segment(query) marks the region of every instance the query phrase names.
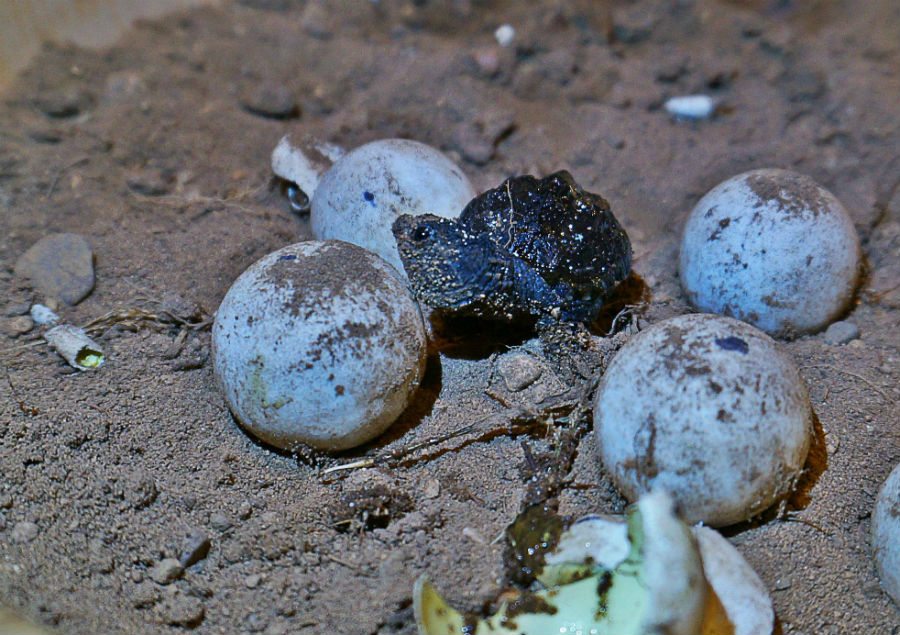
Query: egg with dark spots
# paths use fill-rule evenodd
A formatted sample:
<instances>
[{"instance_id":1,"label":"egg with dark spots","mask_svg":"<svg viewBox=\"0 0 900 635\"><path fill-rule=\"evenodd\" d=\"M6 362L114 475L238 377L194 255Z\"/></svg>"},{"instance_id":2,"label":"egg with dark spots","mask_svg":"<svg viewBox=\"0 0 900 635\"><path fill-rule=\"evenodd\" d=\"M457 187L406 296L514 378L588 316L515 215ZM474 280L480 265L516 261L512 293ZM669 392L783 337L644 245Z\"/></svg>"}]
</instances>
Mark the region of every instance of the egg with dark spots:
<instances>
[{"instance_id":1,"label":"egg with dark spots","mask_svg":"<svg viewBox=\"0 0 900 635\"><path fill-rule=\"evenodd\" d=\"M873 552L877 570L883 588L898 606L900 606L900 464L894 469L880 489L872 518L872 538Z\"/></svg>"},{"instance_id":2,"label":"egg with dark spots","mask_svg":"<svg viewBox=\"0 0 900 635\"><path fill-rule=\"evenodd\" d=\"M424 373L426 342L425 329L418 306L393 268L376 255L360 247L339 241L309 241L291 245L268 255L247 269L234 283L218 308L212 334L214 371L229 406L239 423L254 436L276 447L288 450L302 444L331 452L357 446L381 434L402 413Z\"/></svg>"},{"instance_id":3,"label":"egg with dark spots","mask_svg":"<svg viewBox=\"0 0 900 635\"><path fill-rule=\"evenodd\" d=\"M859 280L861 264L859 240L851 218L838 200L809 177L785 170L760 169L735 176L717 185L698 202L688 218L682 238L679 269L682 285L691 303L701 311L722 314L743 320L776 337L817 331L839 317L848 307Z\"/></svg>"},{"instance_id":4,"label":"egg with dark spots","mask_svg":"<svg viewBox=\"0 0 900 635\"><path fill-rule=\"evenodd\" d=\"M657 488L671 492L687 522L723 526L744 521L765 510L790 492L803 468L810 445L812 430L812 412L807 390L795 364L768 335L745 323L717 315L693 314L674 317L654 325L630 339L611 362L597 389L594 404L594 426L601 460L620 491L630 500Z\"/></svg>"},{"instance_id":5,"label":"egg with dark spots","mask_svg":"<svg viewBox=\"0 0 900 635\"><path fill-rule=\"evenodd\" d=\"M391 229L393 223L402 213L415 215L429 213L446 218L455 218L475 195L474 189L463 171L438 150L419 142L403 139L384 139L365 144L344 155L322 177L312 198L310 219L313 235L318 239L339 239L361 246L377 254L404 274Z\"/></svg>"}]
</instances>

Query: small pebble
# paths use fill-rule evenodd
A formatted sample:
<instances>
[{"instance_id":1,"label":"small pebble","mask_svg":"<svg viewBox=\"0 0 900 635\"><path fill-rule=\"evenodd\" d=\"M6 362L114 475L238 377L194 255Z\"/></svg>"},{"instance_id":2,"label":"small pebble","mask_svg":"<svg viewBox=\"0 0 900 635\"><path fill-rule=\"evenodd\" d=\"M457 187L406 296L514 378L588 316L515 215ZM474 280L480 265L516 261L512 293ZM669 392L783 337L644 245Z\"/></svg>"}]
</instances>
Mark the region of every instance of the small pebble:
<instances>
[{"instance_id":1,"label":"small pebble","mask_svg":"<svg viewBox=\"0 0 900 635\"><path fill-rule=\"evenodd\" d=\"M11 509L13 506L13 502L12 497L6 494L2 494L4 495L0 495L0 509Z\"/></svg>"},{"instance_id":2,"label":"small pebble","mask_svg":"<svg viewBox=\"0 0 900 635\"><path fill-rule=\"evenodd\" d=\"M4 329L6 333L13 337L16 337L28 333L34 326L33 320L27 316L19 316L17 317L8 319L4 323Z\"/></svg>"},{"instance_id":3,"label":"small pebble","mask_svg":"<svg viewBox=\"0 0 900 635\"><path fill-rule=\"evenodd\" d=\"M208 536L201 532L195 532L188 536L185 546L179 558L180 565L185 568L189 567L199 562L207 557L211 546L211 542Z\"/></svg>"},{"instance_id":4,"label":"small pebble","mask_svg":"<svg viewBox=\"0 0 900 635\"><path fill-rule=\"evenodd\" d=\"M12 541L18 543L28 543L35 539L39 534L39 528L34 522L22 521L15 524L12 529L11 534Z\"/></svg>"},{"instance_id":5,"label":"small pebble","mask_svg":"<svg viewBox=\"0 0 900 635\"><path fill-rule=\"evenodd\" d=\"M138 609L146 609L156 604L161 598L159 587L146 580L145 582L139 582L130 594L132 606Z\"/></svg>"},{"instance_id":6,"label":"small pebble","mask_svg":"<svg viewBox=\"0 0 900 635\"><path fill-rule=\"evenodd\" d=\"M170 625L188 627L193 628L197 626L203 621L205 614L205 610L204 606L200 600L196 598L188 596L177 596L172 598L168 598L163 601L158 608L160 621Z\"/></svg>"},{"instance_id":7,"label":"small pebble","mask_svg":"<svg viewBox=\"0 0 900 635\"><path fill-rule=\"evenodd\" d=\"M156 168L144 168L131 171L126 178L126 183L129 189L134 192L141 195L154 197L159 196L163 196L169 193L174 180L173 176L168 171Z\"/></svg>"},{"instance_id":8,"label":"small pebble","mask_svg":"<svg viewBox=\"0 0 900 635\"><path fill-rule=\"evenodd\" d=\"M858 326L854 323L846 321L838 321L830 325L824 333L824 338L827 343L833 345L839 345L846 344L858 338L860 334Z\"/></svg>"},{"instance_id":9,"label":"small pebble","mask_svg":"<svg viewBox=\"0 0 900 635\"><path fill-rule=\"evenodd\" d=\"M15 302L15 303L8 304L4 310L4 315L8 317L14 317L28 314L31 304L28 302Z\"/></svg>"},{"instance_id":10,"label":"small pebble","mask_svg":"<svg viewBox=\"0 0 900 635\"><path fill-rule=\"evenodd\" d=\"M93 97L85 90L75 87L68 87L44 92L33 100L34 106L45 115L52 118L67 118L76 116L90 108L93 102Z\"/></svg>"},{"instance_id":11,"label":"small pebble","mask_svg":"<svg viewBox=\"0 0 900 635\"><path fill-rule=\"evenodd\" d=\"M268 625L268 621L260 613L254 612L247 615L245 619L245 626L247 631L255 633L264 631Z\"/></svg>"},{"instance_id":12,"label":"small pebble","mask_svg":"<svg viewBox=\"0 0 900 635\"><path fill-rule=\"evenodd\" d=\"M64 233L45 236L20 256L15 266L16 275L24 278L28 278L36 289L46 296L59 299L70 305L76 304L86 297L94 287L95 281L92 250L86 239L78 234Z\"/></svg>"},{"instance_id":13,"label":"small pebble","mask_svg":"<svg viewBox=\"0 0 900 635\"><path fill-rule=\"evenodd\" d=\"M495 47L476 49L473 54L473 58L480 72L487 77L493 77L500 71L500 57Z\"/></svg>"},{"instance_id":14,"label":"small pebble","mask_svg":"<svg viewBox=\"0 0 900 635\"><path fill-rule=\"evenodd\" d=\"M40 325L46 325L53 324L59 321L59 316L52 310L48 307L42 304L35 304L30 307L30 315L35 324Z\"/></svg>"},{"instance_id":15,"label":"small pebble","mask_svg":"<svg viewBox=\"0 0 900 635\"><path fill-rule=\"evenodd\" d=\"M426 480L424 484L423 491L424 498L433 499L437 498L440 494L440 482L436 479L431 478Z\"/></svg>"},{"instance_id":16,"label":"small pebble","mask_svg":"<svg viewBox=\"0 0 900 635\"><path fill-rule=\"evenodd\" d=\"M167 558L162 560L158 563L148 572L151 579L159 584L164 585L169 584L179 578L183 572L183 568L179 561L173 558Z\"/></svg>"},{"instance_id":17,"label":"small pebble","mask_svg":"<svg viewBox=\"0 0 900 635\"><path fill-rule=\"evenodd\" d=\"M253 87L246 91L241 99L241 105L246 112L265 118L284 120L298 118L301 112L295 96L292 91L282 84L264 83Z\"/></svg>"},{"instance_id":18,"label":"small pebble","mask_svg":"<svg viewBox=\"0 0 900 635\"><path fill-rule=\"evenodd\" d=\"M515 28L508 24L504 24L497 28L494 34L496 40L499 45L503 47L509 47L514 41L516 34Z\"/></svg>"},{"instance_id":19,"label":"small pebble","mask_svg":"<svg viewBox=\"0 0 900 635\"><path fill-rule=\"evenodd\" d=\"M790 589L792 586L792 581L790 577L786 577L784 578L780 578L776 580L774 588L777 591L782 591Z\"/></svg>"},{"instance_id":20,"label":"small pebble","mask_svg":"<svg viewBox=\"0 0 900 635\"><path fill-rule=\"evenodd\" d=\"M716 106L715 102L711 97L704 95L691 95L685 96L674 97L666 101L664 105L665 110L671 115L677 119L692 120L698 120L707 119L712 116L715 111Z\"/></svg>"},{"instance_id":21,"label":"small pebble","mask_svg":"<svg viewBox=\"0 0 900 635\"><path fill-rule=\"evenodd\" d=\"M213 513L210 517L210 526L214 529L221 532L226 531L232 527L232 522L227 516L221 513Z\"/></svg>"},{"instance_id":22,"label":"small pebble","mask_svg":"<svg viewBox=\"0 0 900 635\"><path fill-rule=\"evenodd\" d=\"M512 392L518 392L528 387L541 377L543 370L541 366L537 361L527 354L517 353L500 359L498 369L508 389Z\"/></svg>"},{"instance_id":23,"label":"small pebble","mask_svg":"<svg viewBox=\"0 0 900 635\"><path fill-rule=\"evenodd\" d=\"M244 584L247 588L252 589L258 587L262 580L262 576L258 574L253 574L248 576L244 580Z\"/></svg>"},{"instance_id":24,"label":"small pebble","mask_svg":"<svg viewBox=\"0 0 900 635\"><path fill-rule=\"evenodd\" d=\"M133 509L139 510L147 507L153 503L157 498L159 493L154 481L149 475L142 475L138 474L133 480L126 491L126 499Z\"/></svg>"}]
</instances>

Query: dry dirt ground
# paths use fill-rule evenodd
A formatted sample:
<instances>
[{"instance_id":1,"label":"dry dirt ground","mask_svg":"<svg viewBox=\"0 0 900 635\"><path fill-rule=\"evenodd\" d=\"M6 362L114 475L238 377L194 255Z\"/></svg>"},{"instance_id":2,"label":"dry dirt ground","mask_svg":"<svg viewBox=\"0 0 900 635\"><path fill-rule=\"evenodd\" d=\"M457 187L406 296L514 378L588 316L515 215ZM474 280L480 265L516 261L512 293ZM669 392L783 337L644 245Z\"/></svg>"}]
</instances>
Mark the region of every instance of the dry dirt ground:
<instances>
[{"instance_id":1,"label":"dry dirt ground","mask_svg":"<svg viewBox=\"0 0 900 635\"><path fill-rule=\"evenodd\" d=\"M403 136L434 144L460 163L479 189L496 186L507 175L569 168L582 185L607 197L635 243L636 271L646 286L645 324L689 310L676 280L677 241L685 215L706 190L726 177L754 167L788 167L811 175L845 202L860 232L869 268L848 320L859 326L859 339L833 346L819 333L783 343L807 379L820 427L807 486L786 518L768 517L727 532L770 588L783 634L900 633L900 612L878 586L869 543L870 515L878 488L899 458L900 282L900 5L894 0L729 0L644 0L600 2L243 0L137 25L114 48L100 52L50 46L3 96L0 113L0 286L4 300L0 399L0 601L61 633L165 633L188 628L209 632L412 634L412 581L425 571L456 605L475 611L500 590L503 543L493 541L521 509L531 455L556 450L553 424L511 434L483 432L564 388L549 372L524 392L509 392L496 372L504 347L450 347L434 357L412 410L375 445L340 457L292 456L258 445L235 424L217 390L207 357L210 336L203 323L241 270L269 251L310 236L307 220L294 214L270 173L269 153L283 133L305 133L349 147L377 138ZM75 374L16 318L34 295L12 272L17 258L44 234L66 231L85 235L94 250L97 280L92 294L76 306L59 308L64 320L80 325L113 314L96 328L109 360L99 371ZM562 514L621 511L624 504L598 465L592 435L582 440L559 500ZM321 468L447 433L475 422L470 433L375 468L323 477ZM693 123L673 121L660 106L668 96L697 92L713 94L722 104L714 119ZM211 544L207 555L168 584L158 563L204 543ZM347 502L355 497L386 509L373 523L347 522ZM505 22L517 29L512 47L499 48L492 32Z\"/></svg>"}]
</instances>

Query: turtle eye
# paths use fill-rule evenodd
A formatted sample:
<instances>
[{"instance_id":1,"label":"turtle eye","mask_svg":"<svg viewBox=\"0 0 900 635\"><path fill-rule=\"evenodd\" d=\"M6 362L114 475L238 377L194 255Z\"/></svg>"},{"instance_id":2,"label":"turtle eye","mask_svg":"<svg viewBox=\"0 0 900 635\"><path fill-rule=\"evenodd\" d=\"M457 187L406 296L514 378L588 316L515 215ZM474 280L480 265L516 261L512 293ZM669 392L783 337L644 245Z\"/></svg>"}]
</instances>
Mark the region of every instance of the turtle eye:
<instances>
[{"instance_id":1,"label":"turtle eye","mask_svg":"<svg viewBox=\"0 0 900 635\"><path fill-rule=\"evenodd\" d=\"M431 239L433 236L433 232L431 227L426 225L422 225L415 229L412 236L415 242L422 242Z\"/></svg>"}]
</instances>

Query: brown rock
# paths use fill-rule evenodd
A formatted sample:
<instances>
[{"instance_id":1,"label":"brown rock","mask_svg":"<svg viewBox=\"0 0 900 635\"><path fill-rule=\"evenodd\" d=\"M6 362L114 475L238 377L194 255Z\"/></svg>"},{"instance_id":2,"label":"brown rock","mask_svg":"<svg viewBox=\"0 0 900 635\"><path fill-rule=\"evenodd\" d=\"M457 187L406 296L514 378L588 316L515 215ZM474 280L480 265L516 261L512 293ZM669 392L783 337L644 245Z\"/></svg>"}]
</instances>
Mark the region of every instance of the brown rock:
<instances>
[{"instance_id":1,"label":"brown rock","mask_svg":"<svg viewBox=\"0 0 900 635\"><path fill-rule=\"evenodd\" d=\"M43 294L51 298L59 299L70 305L76 304L86 297L94 287L95 279L92 250L86 239L78 234L63 233L48 235L38 241L19 258L15 266L16 275L29 279L34 287Z\"/></svg>"}]
</instances>

